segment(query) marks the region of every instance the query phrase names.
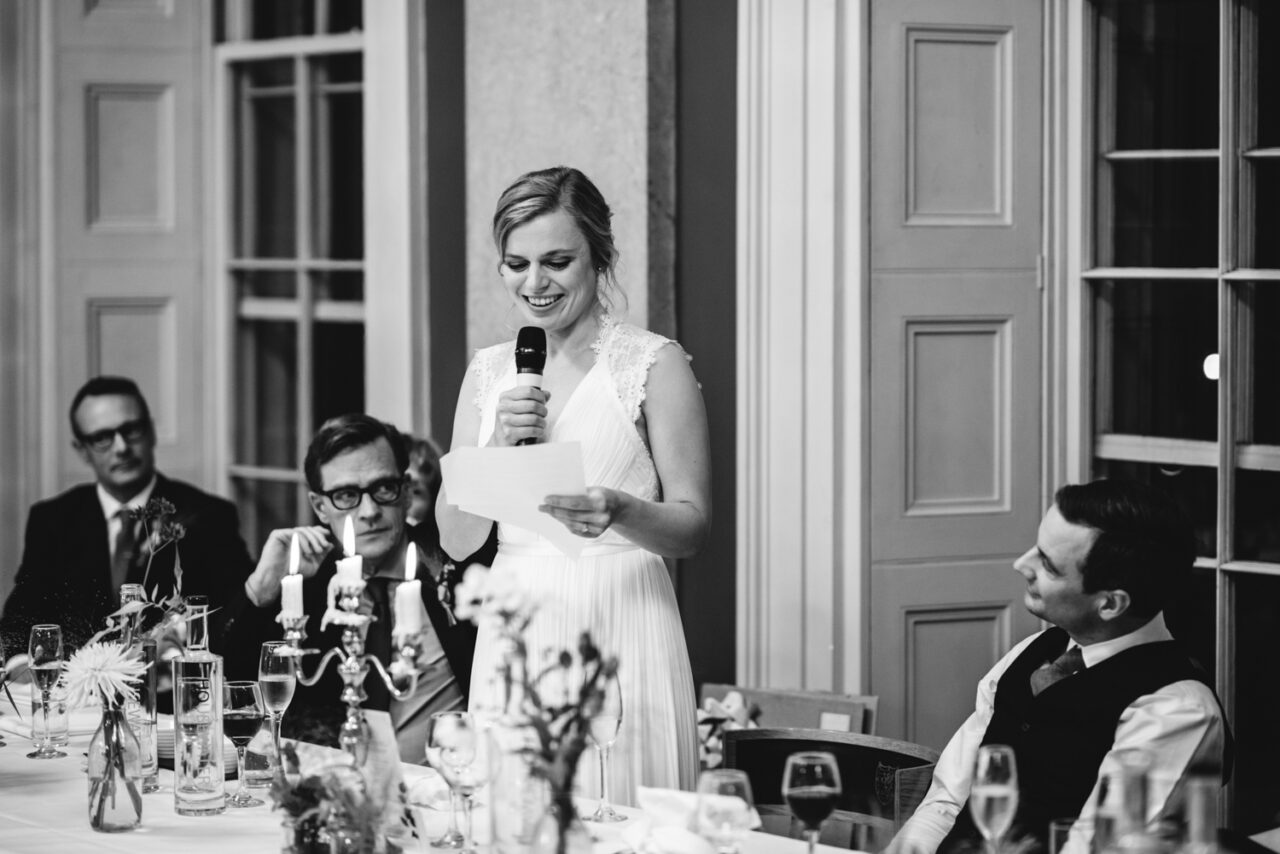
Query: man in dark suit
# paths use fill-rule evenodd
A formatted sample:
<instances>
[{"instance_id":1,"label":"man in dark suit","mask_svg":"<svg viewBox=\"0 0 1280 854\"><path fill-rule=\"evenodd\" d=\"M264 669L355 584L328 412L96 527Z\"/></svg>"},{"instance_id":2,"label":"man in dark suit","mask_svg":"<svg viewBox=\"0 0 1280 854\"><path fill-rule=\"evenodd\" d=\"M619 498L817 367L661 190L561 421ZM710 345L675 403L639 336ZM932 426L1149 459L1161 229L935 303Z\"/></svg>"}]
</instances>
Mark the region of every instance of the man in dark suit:
<instances>
[{"instance_id":1,"label":"man in dark suit","mask_svg":"<svg viewBox=\"0 0 1280 854\"><path fill-rule=\"evenodd\" d=\"M89 380L74 396L70 409L74 448L95 474L95 483L83 484L34 505L29 512L22 562L0 621L0 632L9 655L25 651L31 625L46 622L61 624L67 646L73 649L104 627L107 616L119 607L119 588L124 583L141 583L152 597L168 597L179 583L175 565L180 566L181 593L208 595L211 607L221 609L244 599L243 583L253 565L239 531L235 505L158 473L155 464L155 430L146 401L133 381L120 377L102 376ZM129 510L145 508L150 500L165 500L174 510L169 518L140 521ZM153 536L162 522L183 526L182 539L164 545ZM218 618L215 613L213 637L216 652Z\"/></svg>"},{"instance_id":2,"label":"man in dark suit","mask_svg":"<svg viewBox=\"0 0 1280 854\"><path fill-rule=\"evenodd\" d=\"M304 466L311 504L323 525L274 530L269 536L257 567L244 586L249 599L259 610L256 639L245 616L233 632L234 644L252 653L253 640L280 639L283 629L270 623L280 610L281 580L288 571L290 541L298 537L308 647L327 650L340 645L341 626L321 630L330 579L335 575L344 524L350 518L366 584L360 611L375 616L366 633L366 650L391 667L393 611L397 588L404 580L408 549L415 549L421 592L421 630L417 690L405 700L392 699L373 669L363 685L369 697L364 707L389 711L403 760L420 763L424 757L427 720L434 711L465 710L475 642L475 626L455 620L441 593L448 599L457 580L429 526L409 526L408 456L401 436L395 427L361 413L330 418L319 430L309 447ZM332 666L313 689L300 685L283 722L285 731L315 741L332 741L345 707L340 701L341 684ZM239 656L233 665L247 678L248 661ZM318 656L303 658L304 668L315 667Z\"/></svg>"}]
</instances>

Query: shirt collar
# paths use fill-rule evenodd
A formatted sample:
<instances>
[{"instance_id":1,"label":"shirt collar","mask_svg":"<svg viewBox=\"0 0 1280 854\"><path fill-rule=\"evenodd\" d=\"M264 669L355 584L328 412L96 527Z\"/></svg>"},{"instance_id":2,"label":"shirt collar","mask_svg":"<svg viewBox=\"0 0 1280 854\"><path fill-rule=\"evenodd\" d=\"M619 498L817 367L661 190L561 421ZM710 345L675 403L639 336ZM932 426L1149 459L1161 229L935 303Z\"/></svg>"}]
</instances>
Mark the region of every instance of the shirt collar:
<instances>
[{"instance_id":1,"label":"shirt collar","mask_svg":"<svg viewBox=\"0 0 1280 854\"><path fill-rule=\"evenodd\" d=\"M1129 633L1116 638L1098 642L1081 647L1084 661L1086 667L1093 667L1119 653L1128 649L1149 643L1172 640L1173 638L1166 625L1162 611L1141 627ZM1068 647L1076 643L1072 640Z\"/></svg>"},{"instance_id":2,"label":"shirt collar","mask_svg":"<svg viewBox=\"0 0 1280 854\"><path fill-rule=\"evenodd\" d=\"M114 519L118 511L124 506L135 508L145 507L156 485L158 478L154 473L152 478L145 488L126 503L120 502L108 493L101 484L97 484L96 489L98 498L105 517L109 522Z\"/></svg>"}]
</instances>

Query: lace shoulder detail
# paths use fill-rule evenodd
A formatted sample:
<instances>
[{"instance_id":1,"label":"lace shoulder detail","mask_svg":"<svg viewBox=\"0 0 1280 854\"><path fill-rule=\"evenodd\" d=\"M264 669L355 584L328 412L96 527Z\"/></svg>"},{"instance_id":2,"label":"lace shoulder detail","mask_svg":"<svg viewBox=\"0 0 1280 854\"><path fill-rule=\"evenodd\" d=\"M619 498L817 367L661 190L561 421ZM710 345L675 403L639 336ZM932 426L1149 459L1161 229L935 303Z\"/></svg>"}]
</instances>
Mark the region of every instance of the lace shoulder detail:
<instances>
[{"instance_id":1,"label":"lace shoulder detail","mask_svg":"<svg viewBox=\"0 0 1280 854\"><path fill-rule=\"evenodd\" d=\"M476 392L473 402L477 409L483 411L485 402L508 365L513 364L515 345L514 340L478 350L472 361L471 370L475 377Z\"/></svg>"},{"instance_id":2,"label":"lace shoulder detail","mask_svg":"<svg viewBox=\"0 0 1280 854\"><path fill-rule=\"evenodd\" d=\"M659 350L668 344L679 346L677 342L656 333L625 323L620 323L607 315L599 339L595 346L599 357L606 359L606 364L624 409L633 423L639 419L641 407L645 399L648 372L654 363Z\"/></svg>"}]
</instances>

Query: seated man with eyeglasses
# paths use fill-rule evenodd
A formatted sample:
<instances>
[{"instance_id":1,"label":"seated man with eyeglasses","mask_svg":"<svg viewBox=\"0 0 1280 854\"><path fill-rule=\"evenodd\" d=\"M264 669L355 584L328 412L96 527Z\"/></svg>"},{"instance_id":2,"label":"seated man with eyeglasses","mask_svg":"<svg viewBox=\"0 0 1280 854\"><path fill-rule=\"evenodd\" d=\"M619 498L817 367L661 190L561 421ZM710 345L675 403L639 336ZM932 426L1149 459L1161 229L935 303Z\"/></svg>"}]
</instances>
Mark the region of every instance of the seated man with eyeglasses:
<instances>
[{"instance_id":1,"label":"seated man with eyeglasses","mask_svg":"<svg viewBox=\"0 0 1280 854\"><path fill-rule=\"evenodd\" d=\"M258 636L250 639L244 629L236 633L245 656L234 665L248 671L258 641L282 638L283 629L272 622L280 610L281 580L289 569L290 542L298 536L308 648L326 651L341 644L341 626L319 627L327 606L327 589L341 554L344 522L352 520L356 553L363 558L364 590L359 611L376 617L366 631L366 651L391 666L395 592L404 578L408 549L416 550L417 577L421 582L421 638L416 693L402 701L393 699L372 667L363 685L369 697L364 707L390 711L402 760L421 764L424 758L427 720L436 711L465 710L475 639L474 625L454 619L450 605L458 576L429 527L408 525L407 516L411 498L406 471L409 464L406 446L397 428L364 414L348 414L326 421L312 440L304 464L311 506L322 524L272 530L256 569L245 584L245 593L260 612ZM331 663L323 679L311 689L299 684L283 722L283 734L315 742L334 744L345 706L341 701L342 683ZM307 673L319 663L319 655L302 658ZM243 672L238 675L250 679L256 674Z\"/></svg>"},{"instance_id":2,"label":"seated man with eyeglasses","mask_svg":"<svg viewBox=\"0 0 1280 854\"><path fill-rule=\"evenodd\" d=\"M70 652L105 627L106 616L119 609L119 590L123 583L141 583L153 601L169 597L177 583L175 565L181 566L181 593L208 595L212 609L211 646L219 652L220 621L232 601L243 598L241 588L253 564L239 532L237 508L230 502L158 473L155 462L156 433L146 400L132 379L101 375L89 380L75 393L69 412L75 450L94 473L95 483L82 484L32 506L28 519L22 560L0 622L0 636L9 655L26 652L30 626L39 623L60 623ZM156 536L154 517L145 526L133 511L144 509L150 500L163 500L174 510L164 521L182 525L182 539L167 542Z\"/></svg>"}]
</instances>

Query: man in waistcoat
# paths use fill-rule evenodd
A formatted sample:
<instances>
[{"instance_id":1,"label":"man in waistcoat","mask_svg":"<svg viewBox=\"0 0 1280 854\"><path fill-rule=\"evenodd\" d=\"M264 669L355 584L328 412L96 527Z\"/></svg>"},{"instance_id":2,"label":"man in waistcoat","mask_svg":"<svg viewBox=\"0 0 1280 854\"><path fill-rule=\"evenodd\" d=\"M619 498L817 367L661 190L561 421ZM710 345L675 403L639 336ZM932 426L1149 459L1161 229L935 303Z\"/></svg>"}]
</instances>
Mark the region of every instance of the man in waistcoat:
<instances>
[{"instance_id":1,"label":"man in waistcoat","mask_svg":"<svg viewBox=\"0 0 1280 854\"><path fill-rule=\"evenodd\" d=\"M1061 487L1039 527L1036 544L1013 564L1026 583L1023 601L1030 612L1053 626L1020 642L985 675L978 686L976 708L943 750L925 800L886 850L892 854L926 854L979 849L981 841L968 807L974 762L980 744L1009 744L1016 754L1020 803L1005 840L1034 839L1043 846L1050 820L1063 817L1091 818L1096 810L1100 780L1118 771L1122 755L1144 749L1155 760L1149 777L1148 822L1162 818L1180 802L1181 781L1189 771L1230 772L1230 733L1207 674L1190 659L1166 627L1163 610L1189 578L1195 556L1191 526L1169 497L1146 485L1120 479Z\"/></svg>"}]
</instances>

